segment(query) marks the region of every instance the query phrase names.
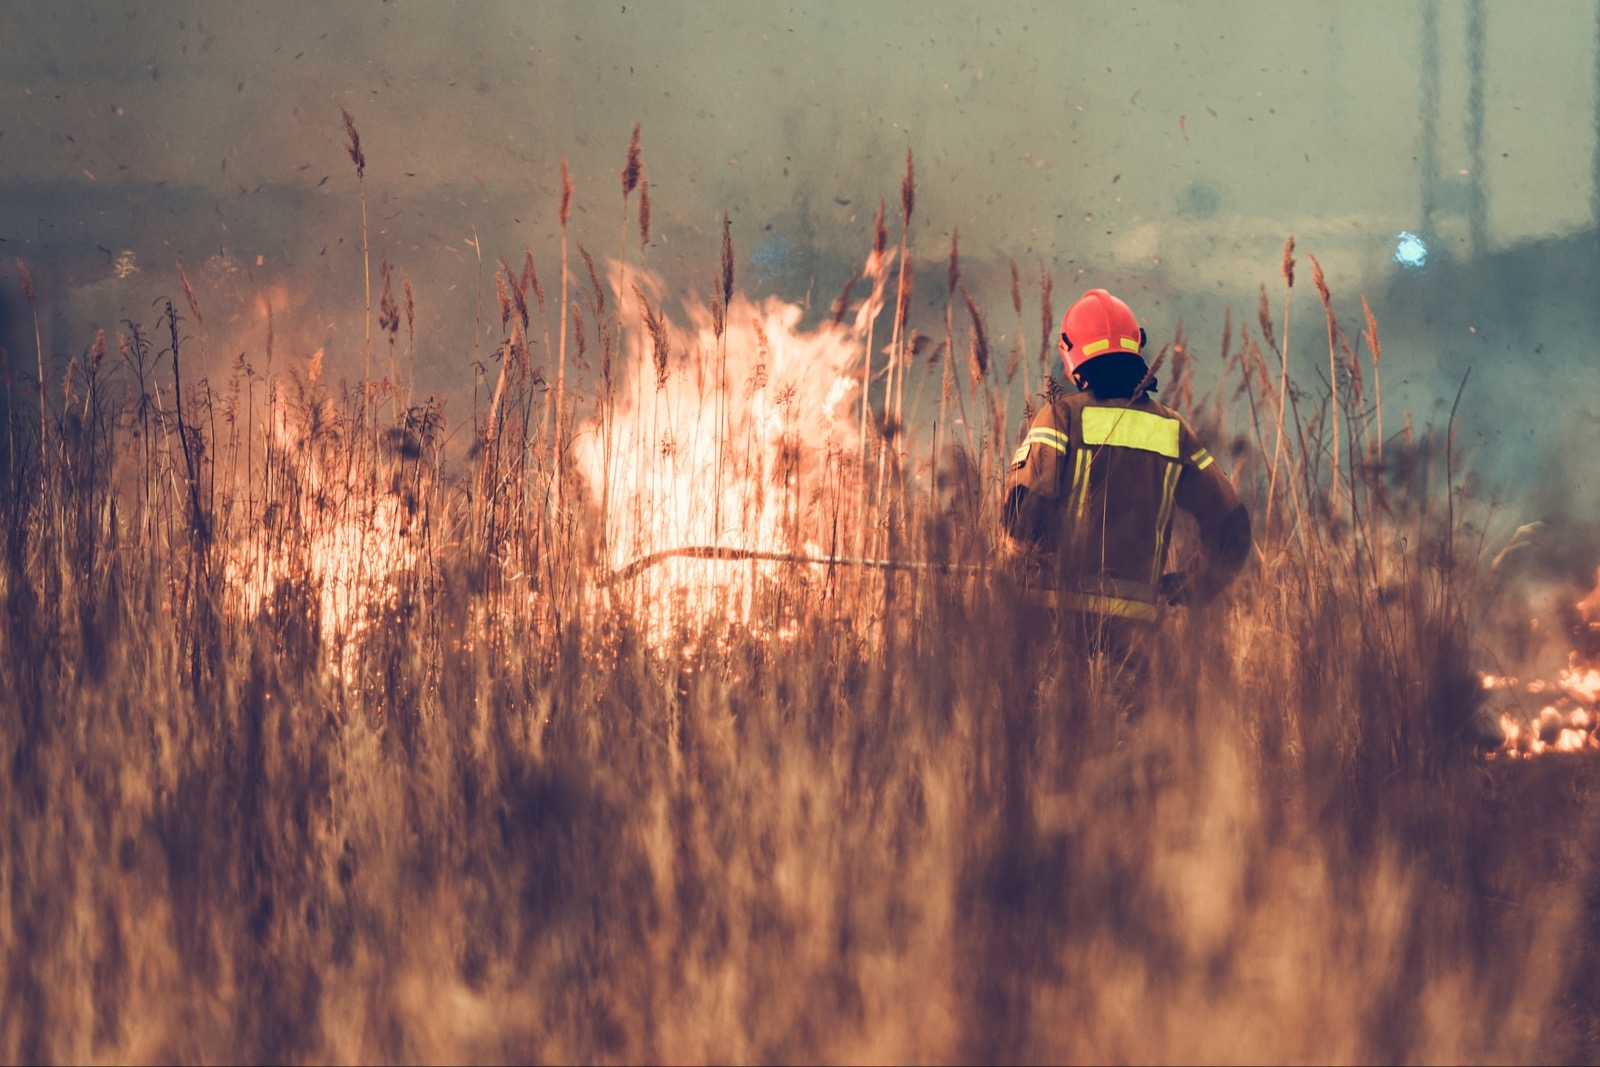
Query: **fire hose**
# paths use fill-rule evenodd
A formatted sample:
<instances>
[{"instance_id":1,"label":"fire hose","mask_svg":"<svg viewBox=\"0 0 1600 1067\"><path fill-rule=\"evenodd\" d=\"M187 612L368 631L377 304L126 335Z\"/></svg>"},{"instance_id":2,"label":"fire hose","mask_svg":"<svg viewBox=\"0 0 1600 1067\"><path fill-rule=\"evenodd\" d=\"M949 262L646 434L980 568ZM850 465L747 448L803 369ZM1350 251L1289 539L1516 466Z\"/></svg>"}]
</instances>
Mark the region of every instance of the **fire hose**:
<instances>
[{"instance_id":1,"label":"fire hose","mask_svg":"<svg viewBox=\"0 0 1600 1067\"><path fill-rule=\"evenodd\" d=\"M915 561L768 551L730 547L701 545L677 547L654 552L634 560L612 573L602 584L607 587L629 579L649 568L670 559L678 558L729 561L756 561L806 565L930 573L972 575L992 573L997 569L991 566L933 561ZM1167 582L1178 575L1164 575L1161 585L1162 600L1171 606L1186 603L1181 598L1181 590L1176 594L1167 591Z\"/></svg>"},{"instance_id":2,"label":"fire hose","mask_svg":"<svg viewBox=\"0 0 1600 1067\"><path fill-rule=\"evenodd\" d=\"M634 560L612 573L605 585L629 579L646 569L673 558L734 561L754 561L898 571L910 571L955 574L985 574L990 568L981 565L928 561L912 561L768 551L720 546L684 546L654 552Z\"/></svg>"}]
</instances>

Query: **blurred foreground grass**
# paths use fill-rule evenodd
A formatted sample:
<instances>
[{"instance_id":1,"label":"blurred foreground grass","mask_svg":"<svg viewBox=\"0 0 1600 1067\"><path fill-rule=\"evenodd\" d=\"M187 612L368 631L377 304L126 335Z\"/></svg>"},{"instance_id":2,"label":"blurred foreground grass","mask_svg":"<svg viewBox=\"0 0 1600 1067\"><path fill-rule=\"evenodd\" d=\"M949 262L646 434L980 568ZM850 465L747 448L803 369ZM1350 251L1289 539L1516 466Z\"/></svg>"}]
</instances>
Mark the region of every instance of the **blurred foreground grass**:
<instances>
[{"instance_id":1,"label":"blurred foreground grass","mask_svg":"<svg viewBox=\"0 0 1600 1067\"><path fill-rule=\"evenodd\" d=\"M575 463L556 479L545 385L502 294L505 368L469 457L446 456L438 411L379 388L337 395L299 371L258 376L241 361L228 389L161 390L186 355L176 314L162 352L138 332L67 367L39 409L12 402L0 527L0 757L0 1058L16 1060L1165 1060L1592 1060L1600 1051L1594 996L1600 945L1600 780L1589 758L1487 763L1473 751L1476 533L1459 512L1449 433L1385 438L1344 364L1342 407L1296 409L1283 447L1270 329L1230 355L1214 403L1194 401L1181 365L1168 392L1192 412L1258 510L1260 555L1234 592L1208 609L1174 612L1150 643L1146 676L1055 641L1018 614L1004 580L753 567L745 601L689 611L606 578L598 488ZM1009 420L996 415L993 442L956 442L936 493L884 493L917 480L846 462L805 507L864 524L895 554L979 563L991 557L992 467ZM610 336L585 433L615 431ZM1004 411L978 367L968 396ZM916 469L887 432L871 446ZM609 312L589 294L597 346Z\"/></svg>"}]
</instances>

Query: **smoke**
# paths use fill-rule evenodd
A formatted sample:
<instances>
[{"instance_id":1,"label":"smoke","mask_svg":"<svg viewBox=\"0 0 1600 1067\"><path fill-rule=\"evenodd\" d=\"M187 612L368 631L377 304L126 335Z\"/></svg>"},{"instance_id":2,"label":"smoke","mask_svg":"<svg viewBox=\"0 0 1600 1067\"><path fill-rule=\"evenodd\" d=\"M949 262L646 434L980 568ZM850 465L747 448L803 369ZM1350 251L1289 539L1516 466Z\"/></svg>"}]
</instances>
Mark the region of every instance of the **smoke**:
<instances>
[{"instance_id":1,"label":"smoke","mask_svg":"<svg viewBox=\"0 0 1600 1067\"><path fill-rule=\"evenodd\" d=\"M617 239L616 177L632 125L642 123L653 209L650 265L669 277L694 276L716 253L716 221L729 212L749 275L818 317L858 264L873 205L894 194L906 148L915 149L921 183L910 251L918 263L938 261L959 225L970 286L982 301L1003 291L1010 260L1052 268L1064 293L1106 283L1126 293L1159 339L1181 321L1200 345L1219 335L1225 309L1247 310L1289 232L1324 262L1335 298L1351 309L1367 291L1390 338L1390 411L1412 406L1425 421L1473 366L1465 412L1485 424L1506 383L1488 365L1526 366L1532 352L1586 352L1596 334L1580 285L1527 294L1499 281L1522 276L1495 256L1532 259L1574 278L1590 274L1591 188L1595 116L1561 95L1542 71L1595 67L1592 4L1548 4L1537 21L1435 6L1413 24L1383 5L1346 6L1319 22L1255 5L1140 5L1138 9L981 11L955 2L765 9L723 0L687 11L654 5L277 5L204 11L165 0L119 10L92 3L11 6L0 15L0 252L33 264L45 302L43 346L64 358L173 291L172 263L221 263L224 283L196 285L203 305L219 316L280 281L306 293L301 356L323 347L333 376L352 372L363 283L356 173L343 153L343 106L364 135L372 264L385 257L417 283L417 387L459 397L471 386L471 360L495 340L479 296L479 265L531 248L543 271L556 255L561 155L569 159L576 188L574 229L590 247L607 251ZM1406 300L1414 280L1391 257L1396 232L1422 230L1438 262L1454 263L1425 309ZM34 363L13 275L0 273L0 339L18 372ZM1484 465L1503 478L1542 455L1554 433L1540 428L1530 440L1491 439ZM116 271L125 251L143 268L132 280ZM1318 353L1307 347L1303 379L1314 388ZM1573 386L1592 383L1587 365L1572 363Z\"/></svg>"}]
</instances>

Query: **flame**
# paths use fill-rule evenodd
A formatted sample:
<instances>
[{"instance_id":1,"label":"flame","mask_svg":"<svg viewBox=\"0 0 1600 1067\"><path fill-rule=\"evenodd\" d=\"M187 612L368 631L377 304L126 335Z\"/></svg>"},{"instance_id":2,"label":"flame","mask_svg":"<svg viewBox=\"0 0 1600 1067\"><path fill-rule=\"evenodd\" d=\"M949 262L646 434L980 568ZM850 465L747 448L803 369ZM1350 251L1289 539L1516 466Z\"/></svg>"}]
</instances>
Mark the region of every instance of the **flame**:
<instances>
[{"instance_id":1,"label":"flame","mask_svg":"<svg viewBox=\"0 0 1600 1067\"><path fill-rule=\"evenodd\" d=\"M360 461L361 452L339 453L324 446L337 439L334 401L308 388L300 405L285 399L285 381L269 382L269 401L263 432L275 450L272 477L293 484L260 514L254 513L226 554L226 576L234 600L232 609L250 617L273 609L281 590L305 591L317 608L316 623L332 668L350 681L357 640L369 629L374 612L394 603L400 576L415 569L422 558L405 498L391 484L392 471L373 471ZM323 350L316 350L299 381L313 388L321 375ZM291 596L287 610L305 610L306 596Z\"/></svg>"},{"instance_id":2,"label":"flame","mask_svg":"<svg viewBox=\"0 0 1600 1067\"><path fill-rule=\"evenodd\" d=\"M717 337L713 308L695 299L684 307L688 326L664 323L666 351L646 327L644 300L659 309L666 290L657 276L630 274L629 298L622 303L626 353L609 436L617 451L607 458L601 432L583 436L578 443L579 461L597 494L610 493L604 506L608 563L613 569L662 550L695 545L814 554L843 550L843 539L859 533L861 485L859 401L865 340L861 327L843 322L802 329L803 308L771 296L758 303L737 292L728 305L723 336ZM763 588L774 588L784 581L783 566L673 559L643 571L629 585L629 595L645 608L653 638L708 618L752 623Z\"/></svg>"},{"instance_id":3,"label":"flame","mask_svg":"<svg viewBox=\"0 0 1600 1067\"><path fill-rule=\"evenodd\" d=\"M1527 758L1552 752L1573 753L1600 749L1600 663L1591 662L1575 650L1569 652L1567 666L1559 671L1554 679L1537 678L1524 682L1514 676L1485 673L1479 677L1485 691L1505 693L1511 704L1499 712L1498 725L1504 740L1490 753L1490 757ZM1593 629L1600 623L1600 571L1595 588L1572 605L1586 627ZM1520 693L1540 698L1539 710L1530 716L1517 698Z\"/></svg>"}]
</instances>

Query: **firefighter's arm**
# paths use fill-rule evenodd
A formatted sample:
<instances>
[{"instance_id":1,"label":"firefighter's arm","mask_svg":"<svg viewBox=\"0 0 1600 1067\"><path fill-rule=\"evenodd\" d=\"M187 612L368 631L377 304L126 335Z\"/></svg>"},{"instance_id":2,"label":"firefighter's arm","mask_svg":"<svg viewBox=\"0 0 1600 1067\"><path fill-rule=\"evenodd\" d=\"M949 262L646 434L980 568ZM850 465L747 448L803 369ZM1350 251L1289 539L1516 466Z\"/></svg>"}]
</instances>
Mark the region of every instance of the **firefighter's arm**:
<instances>
[{"instance_id":1,"label":"firefighter's arm","mask_svg":"<svg viewBox=\"0 0 1600 1067\"><path fill-rule=\"evenodd\" d=\"M1252 539L1250 517L1231 483L1209 453L1185 426L1182 438L1183 464L1176 495L1176 503L1195 518L1205 559L1184 571L1163 577L1163 590L1173 602L1204 604L1214 598L1233 581L1248 560Z\"/></svg>"},{"instance_id":2,"label":"firefighter's arm","mask_svg":"<svg viewBox=\"0 0 1600 1067\"><path fill-rule=\"evenodd\" d=\"M1023 441L1011 456L1006 476L1003 504L1003 520L1005 531L1016 548L1026 549L1050 542L1059 507L1061 474L1065 468L1064 457L1069 446L1065 427L1060 425L1052 406L1047 406L1035 416Z\"/></svg>"}]
</instances>

